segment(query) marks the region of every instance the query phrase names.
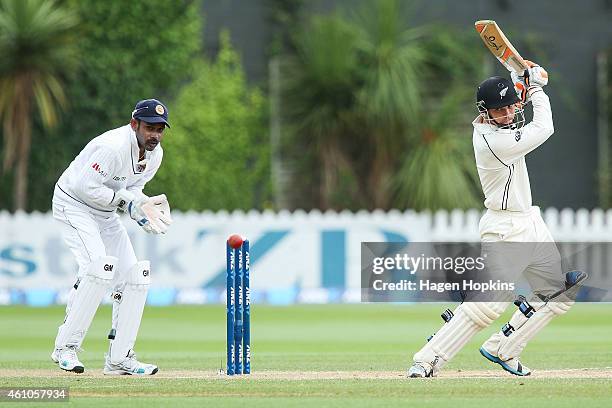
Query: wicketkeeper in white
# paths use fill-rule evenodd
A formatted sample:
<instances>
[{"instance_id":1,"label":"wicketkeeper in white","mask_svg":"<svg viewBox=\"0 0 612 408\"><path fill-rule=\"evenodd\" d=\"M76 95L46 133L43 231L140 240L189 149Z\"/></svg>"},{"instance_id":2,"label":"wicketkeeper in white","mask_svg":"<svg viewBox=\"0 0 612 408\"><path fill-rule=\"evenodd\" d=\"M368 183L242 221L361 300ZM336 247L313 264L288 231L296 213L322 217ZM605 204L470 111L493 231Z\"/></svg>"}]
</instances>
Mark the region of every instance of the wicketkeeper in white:
<instances>
[{"instance_id":1,"label":"wicketkeeper in white","mask_svg":"<svg viewBox=\"0 0 612 408\"><path fill-rule=\"evenodd\" d=\"M126 230L116 210L123 210L148 233L164 234L171 223L170 209L165 195L147 197L142 191L146 183L152 179L160 166L163 154L161 143L165 127L169 127L167 107L154 98L137 102L129 124L106 132L90 141L64 172L56 184L53 199L53 215L61 227L63 238L78 263L78 278L69 296L64 323L59 327L52 358L63 370L82 373L84 368L77 355L101 300L112 289L113 305L111 339L104 367L104 374L151 375L159 371L156 365L138 362L133 351L151 279L150 261L137 259Z\"/></svg>"},{"instance_id":2,"label":"wicketkeeper in white","mask_svg":"<svg viewBox=\"0 0 612 408\"><path fill-rule=\"evenodd\" d=\"M538 207L533 206L525 156L546 141L554 132L551 108L548 97L543 90L548 81L548 75L544 69L529 61L529 69L520 74L511 73L513 82L501 77L493 77L486 80L477 88L477 106L480 114L473 122L473 143L477 168L485 197L487 211L480 221L479 230L483 245L494 242L546 243L530 257L512 262L529 281L540 277L545 282L553 282L569 290L585 277L581 274L569 273L565 277L561 270L560 256L554 244L553 239L542 218ZM548 287L534 288L535 298L517 302L519 308L501 331L494 334L482 345L480 351L483 356L513 374L521 376L529 375L531 371L519 361L520 354L532 338L556 316L566 313L572 304L572 299L549 301L551 292ZM433 377L478 332L488 326L504 312L510 301L494 302L464 302L455 309L453 317L414 356L414 364L408 371L408 377ZM534 113L532 122L524 126L523 104L530 100Z\"/></svg>"}]
</instances>

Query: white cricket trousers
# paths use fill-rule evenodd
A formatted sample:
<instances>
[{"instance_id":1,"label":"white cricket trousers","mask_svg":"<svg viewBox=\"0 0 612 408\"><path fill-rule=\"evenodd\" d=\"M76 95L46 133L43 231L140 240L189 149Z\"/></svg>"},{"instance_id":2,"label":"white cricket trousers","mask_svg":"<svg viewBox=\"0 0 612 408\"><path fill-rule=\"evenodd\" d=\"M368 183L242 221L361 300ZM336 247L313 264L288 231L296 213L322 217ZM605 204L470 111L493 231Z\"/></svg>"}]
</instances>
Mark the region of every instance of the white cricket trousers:
<instances>
[{"instance_id":1,"label":"white cricket trousers","mask_svg":"<svg viewBox=\"0 0 612 408\"><path fill-rule=\"evenodd\" d=\"M539 207L533 205L528 211L522 212L500 211L489 209L481 219L479 225L480 236L484 247L505 251L510 251L509 247L502 244L498 246L488 244L496 242L515 242L526 243L518 248L519 255L512 258L512 263L505 265L510 275L517 277L522 274L527 280L534 291L542 294L553 293L564 285L564 276L561 269L561 258L553 238L542 217ZM504 257L508 259L508 253L504 253Z\"/></svg>"},{"instance_id":2,"label":"white cricket trousers","mask_svg":"<svg viewBox=\"0 0 612 408\"><path fill-rule=\"evenodd\" d=\"M94 214L82 208L59 202L53 201L53 215L60 225L63 239L76 259L79 268L78 273L78 279L83 277L92 261L103 256L113 256L118 258L118 263L115 274L114 283L124 281L124 276L138 261L126 230L119 217L116 213L111 213L107 216Z\"/></svg>"}]
</instances>

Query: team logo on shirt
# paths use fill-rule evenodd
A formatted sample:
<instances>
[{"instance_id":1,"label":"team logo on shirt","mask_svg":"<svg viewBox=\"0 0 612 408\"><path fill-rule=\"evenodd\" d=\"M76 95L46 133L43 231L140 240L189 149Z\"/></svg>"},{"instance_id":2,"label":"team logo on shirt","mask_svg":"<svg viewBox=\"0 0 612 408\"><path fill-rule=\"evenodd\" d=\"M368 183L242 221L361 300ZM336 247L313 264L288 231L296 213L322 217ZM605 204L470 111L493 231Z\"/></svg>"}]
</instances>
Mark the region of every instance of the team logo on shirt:
<instances>
[{"instance_id":1,"label":"team logo on shirt","mask_svg":"<svg viewBox=\"0 0 612 408\"><path fill-rule=\"evenodd\" d=\"M97 172L104 177L107 177L108 175L108 173L102 170L99 165L98 163L94 163L91 167Z\"/></svg>"},{"instance_id":2,"label":"team logo on shirt","mask_svg":"<svg viewBox=\"0 0 612 408\"><path fill-rule=\"evenodd\" d=\"M522 132L519 130L517 130L515 134L515 139L517 142L520 141L520 140L522 136Z\"/></svg>"},{"instance_id":3,"label":"team logo on shirt","mask_svg":"<svg viewBox=\"0 0 612 408\"><path fill-rule=\"evenodd\" d=\"M145 158L137 162L136 169L137 172L140 173L144 172L144 171L146 168L147 162L150 160L146 158Z\"/></svg>"}]
</instances>

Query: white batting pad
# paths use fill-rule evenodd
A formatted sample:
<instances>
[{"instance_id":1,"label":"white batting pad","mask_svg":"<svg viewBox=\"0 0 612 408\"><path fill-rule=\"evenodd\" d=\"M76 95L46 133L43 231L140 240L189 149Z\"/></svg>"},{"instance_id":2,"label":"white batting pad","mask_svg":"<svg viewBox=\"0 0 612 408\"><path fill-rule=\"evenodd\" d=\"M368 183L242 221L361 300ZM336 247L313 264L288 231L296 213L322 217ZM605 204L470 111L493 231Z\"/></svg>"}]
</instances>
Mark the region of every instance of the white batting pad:
<instances>
[{"instance_id":1,"label":"white batting pad","mask_svg":"<svg viewBox=\"0 0 612 408\"><path fill-rule=\"evenodd\" d=\"M481 302L477 303L463 303L456 308L452 319L443 326L421 350L414 355L414 363L426 363L436 372L447 362L457 354L473 336L496 319L505 309L509 304L506 302Z\"/></svg>"},{"instance_id":2,"label":"white batting pad","mask_svg":"<svg viewBox=\"0 0 612 408\"><path fill-rule=\"evenodd\" d=\"M534 296L531 301L524 300L518 307L507 324L503 326L501 330L493 334L482 346L486 350L497 355L501 343L503 339L522 327L527 322L530 317L534 315L536 311L544 307L545 303L541 301L535 296Z\"/></svg>"},{"instance_id":3,"label":"white batting pad","mask_svg":"<svg viewBox=\"0 0 612 408\"><path fill-rule=\"evenodd\" d=\"M113 279L115 266L119 260L115 257L109 256L104 256L97 259L91 263L85 275L81 280L77 289L72 296L70 304L67 308L67 313L65 321L59 328L55 343L55 348L62 348L68 345L75 345L80 347L86 333L91 323L99 305L103 297L107 291Z\"/></svg>"},{"instance_id":4,"label":"white batting pad","mask_svg":"<svg viewBox=\"0 0 612 408\"><path fill-rule=\"evenodd\" d=\"M111 363L117 364L123 361L134 346L146 301L148 289L151 281L150 272L150 265L149 261L142 261L134 265L127 274L125 285L120 302L115 305L114 310L114 323L113 325L116 330L115 339L111 341L110 351L109 355Z\"/></svg>"},{"instance_id":5,"label":"white batting pad","mask_svg":"<svg viewBox=\"0 0 612 408\"><path fill-rule=\"evenodd\" d=\"M504 361L518 357L531 339L541 330L556 316L564 314L568 311L574 302L570 301L567 302L549 302L537 311L519 328L507 337L500 335L500 343L498 357Z\"/></svg>"}]
</instances>

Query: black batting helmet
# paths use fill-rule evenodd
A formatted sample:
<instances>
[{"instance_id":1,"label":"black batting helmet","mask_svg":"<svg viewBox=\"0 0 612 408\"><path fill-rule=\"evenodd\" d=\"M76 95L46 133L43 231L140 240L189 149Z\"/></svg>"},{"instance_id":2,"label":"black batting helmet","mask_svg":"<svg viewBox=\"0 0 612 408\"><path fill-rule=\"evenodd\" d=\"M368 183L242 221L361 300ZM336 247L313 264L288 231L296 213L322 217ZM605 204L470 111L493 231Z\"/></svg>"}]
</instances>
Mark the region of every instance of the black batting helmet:
<instances>
[{"instance_id":1,"label":"black batting helmet","mask_svg":"<svg viewBox=\"0 0 612 408\"><path fill-rule=\"evenodd\" d=\"M478 86L476 97L479 108L483 107L486 109L494 109L515 104L520 101L512 83L512 82L505 78L498 76L494 76L487 79Z\"/></svg>"}]
</instances>

